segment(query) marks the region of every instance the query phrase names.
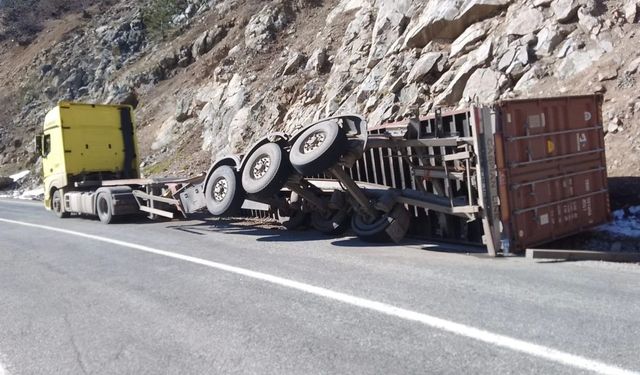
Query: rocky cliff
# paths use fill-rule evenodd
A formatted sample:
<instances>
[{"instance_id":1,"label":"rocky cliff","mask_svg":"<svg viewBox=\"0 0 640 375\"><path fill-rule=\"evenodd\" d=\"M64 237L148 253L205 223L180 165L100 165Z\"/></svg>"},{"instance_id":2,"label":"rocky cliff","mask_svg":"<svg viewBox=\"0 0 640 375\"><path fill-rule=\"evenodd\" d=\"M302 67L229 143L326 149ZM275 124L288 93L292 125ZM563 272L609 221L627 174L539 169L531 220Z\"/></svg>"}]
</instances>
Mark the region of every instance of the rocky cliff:
<instances>
[{"instance_id":1,"label":"rocky cliff","mask_svg":"<svg viewBox=\"0 0 640 375\"><path fill-rule=\"evenodd\" d=\"M0 97L0 174L37 164L29 146L47 110L61 99L98 102L125 102L136 104L143 169L148 175L191 174L204 171L211 160L222 154L239 152L253 140L273 130L290 130L321 117L347 112L364 114L372 125L431 110L435 106L463 106L471 102L489 102L506 98L605 93L605 125L610 173L615 176L637 176L640 172L640 97L635 87L640 65L638 0L423 0L225 0L176 2L162 35L148 16L159 3L166 4L172 0L88 2L80 9L69 9L45 20L41 29L25 41L7 35L8 19L0 27L0 80L4 85Z\"/></svg>"}]
</instances>

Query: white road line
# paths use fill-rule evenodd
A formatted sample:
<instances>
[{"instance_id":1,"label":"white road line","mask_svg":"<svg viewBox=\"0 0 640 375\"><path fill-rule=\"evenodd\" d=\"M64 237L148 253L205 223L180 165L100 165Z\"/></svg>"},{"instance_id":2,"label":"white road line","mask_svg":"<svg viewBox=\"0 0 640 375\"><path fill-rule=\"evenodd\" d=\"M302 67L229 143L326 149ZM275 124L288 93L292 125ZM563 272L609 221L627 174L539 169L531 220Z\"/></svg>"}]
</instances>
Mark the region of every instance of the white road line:
<instances>
[{"instance_id":1,"label":"white road line","mask_svg":"<svg viewBox=\"0 0 640 375\"><path fill-rule=\"evenodd\" d=\"M323 297L351 305L410 321L418 322L431 327L493 345L565 365L602 374L633 374L640 375L640 373L544 346L525 341L436 317L387 304L284 278L251 270L168 251L153 248L146 246L89 234L48 226L0 218L0 222L19 225L47 230L94 240L197 264L232 273L293 289L310 294Z\"/></svg>"}]
</instances>

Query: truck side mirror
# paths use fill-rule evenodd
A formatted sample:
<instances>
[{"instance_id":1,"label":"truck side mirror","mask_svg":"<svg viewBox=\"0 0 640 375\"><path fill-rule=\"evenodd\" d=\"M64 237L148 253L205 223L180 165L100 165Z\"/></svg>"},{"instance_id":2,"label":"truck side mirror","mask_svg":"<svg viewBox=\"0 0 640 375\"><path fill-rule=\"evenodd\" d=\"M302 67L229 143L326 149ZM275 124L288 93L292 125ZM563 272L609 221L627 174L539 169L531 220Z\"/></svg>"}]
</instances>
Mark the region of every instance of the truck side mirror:
<instances>
[{"instance_id":1,"label":"truck side mirror","mask_svg":"<svg viewBox=\"0 0 640 375\"><path fill-rule=\"evenodd\" d=\"M42 141L43 135L41 134L35 136L35 144L36 152L37 154L42 156Z\"/></svg>"}]
</instances>

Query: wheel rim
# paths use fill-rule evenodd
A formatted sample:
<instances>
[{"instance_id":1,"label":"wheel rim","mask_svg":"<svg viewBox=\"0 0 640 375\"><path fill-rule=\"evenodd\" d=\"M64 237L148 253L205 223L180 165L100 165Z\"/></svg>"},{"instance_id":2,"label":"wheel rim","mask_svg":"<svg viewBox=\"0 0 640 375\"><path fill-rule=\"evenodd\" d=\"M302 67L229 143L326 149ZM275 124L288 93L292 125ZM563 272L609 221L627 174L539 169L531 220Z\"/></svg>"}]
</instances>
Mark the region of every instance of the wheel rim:
<instances>
[{"instance_id":1,"label":"wheel rim","mask_svg":"<svg viewBox=\"0 0 640 375\"><path fill-rule=\"evenodd\" d=\"M228 193L229 189L228 185L228 181L224 178L220 178L215 182L212 194L213 199L217 202L221 202L224 200Z\"/></svg>"},{"instance_id":2,"label":"wheel rim","mask_svg":"<svg viewBox=\"0 0 640 375\"><path fill-rule=\"evenodd\" d=\"M325 142L326 138L325 132L320 130L313 132L307 136L301 146L301 153L306 154L311 152L315 150L321 146Z\"/></svg>"},{"instance_id":3,"label":"wheel rim","mask_svg":"<svg viewBox=\"0 0 640 375\"><path fill-rule=\"evenodd\" d=\"M270 168L271 162L270 158L266 153L257 158L253 164L251 168L251 177L256 180L260 179L266 175Z\"/></svg>"},{"instance_id":4,"label":"wheel rim","mask_svg":"<svg viewBox=\"0 0 640 375\"><path fill-rule=\"evenodd\" d=\"M60 212L61 210L61 201L59 195L59 193L54 193L52 205L53 205L53 210L56 212Z\"/></svg>"}]
</instances>

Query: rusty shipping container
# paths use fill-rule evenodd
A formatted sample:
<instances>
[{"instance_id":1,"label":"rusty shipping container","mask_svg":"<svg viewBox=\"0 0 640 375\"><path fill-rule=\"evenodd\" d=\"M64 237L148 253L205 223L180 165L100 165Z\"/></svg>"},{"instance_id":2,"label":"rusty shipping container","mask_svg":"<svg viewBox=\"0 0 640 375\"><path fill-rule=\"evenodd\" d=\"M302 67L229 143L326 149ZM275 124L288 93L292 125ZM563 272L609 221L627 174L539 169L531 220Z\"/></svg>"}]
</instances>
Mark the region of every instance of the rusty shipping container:
<instances>
[{"instance_id":1,"label":"rusty shipping container","mask_svg":"<svg viewBox=\"0 0 640 375\"><path fill-rule=\"evenodd\" d=\"M602 96L575 96L571 97L508 101L499 103L496 109L495 156L498 173L500 208L500 218L504 227L503 236L519 250L573 234L606 222L610 219L602 112Z\"/></svg>"},{"instance_id":2,"label":"rusty shipping container","mask_svg":"<svg viewBox=\"0 0 640 375\"><path fill-rule=\"evenodd\" d=\"M404 141L397 142L395 147L371 146L349 173L357 181L390 187L402 192L404 201L413 213L411 233L418 237L486 244L492 254L502 251L521 252L527 248L580 232L606 222L610 219L601 107L603 97L594 95L536 99L502 101L489 106L475 106L450 112L436 113L417 119L386 124L369 130L372 137L389 136L405 129ZM449 205L454 212L475 213L464 215L442 214Z\"/></svg>"}]
</instances>

